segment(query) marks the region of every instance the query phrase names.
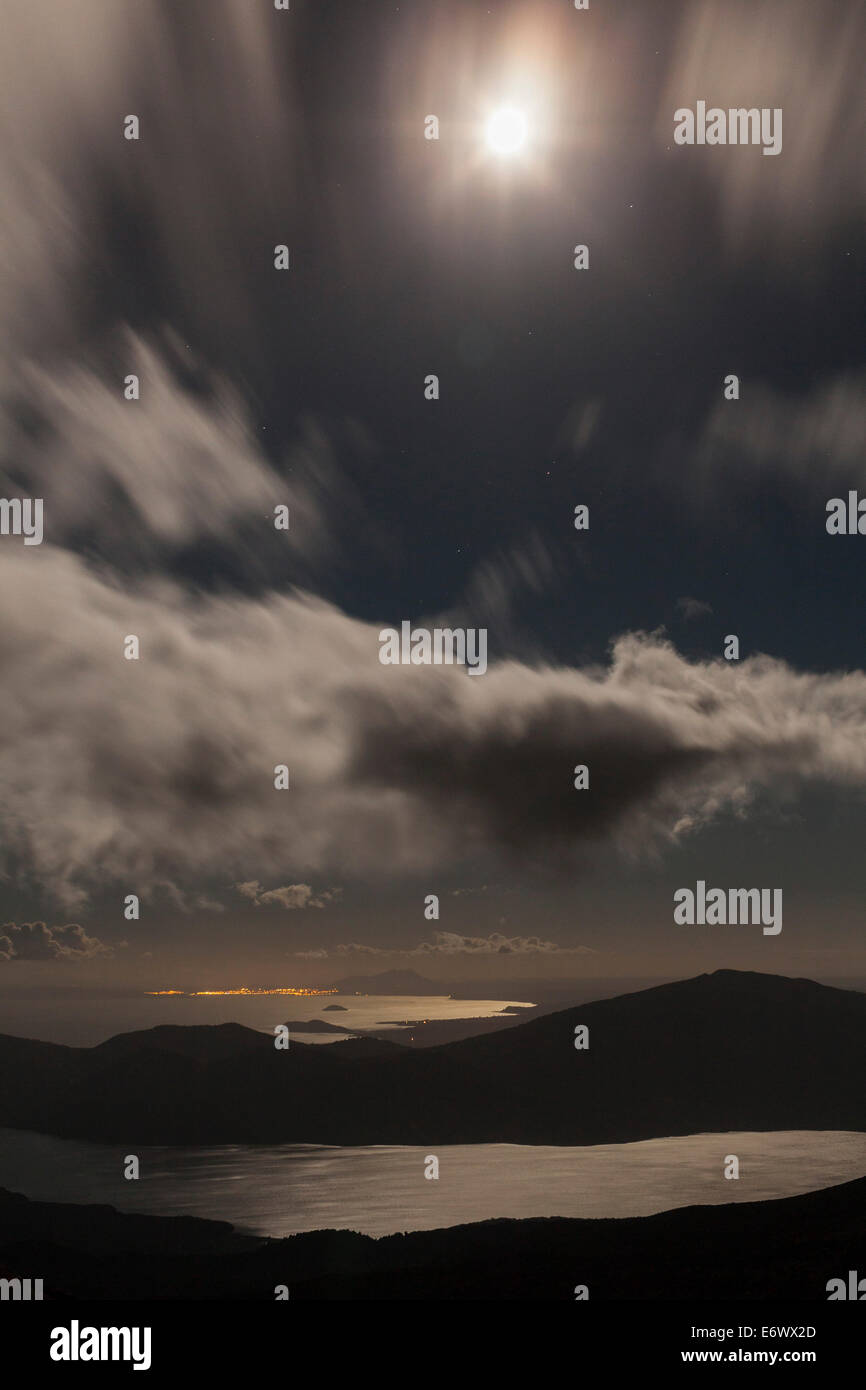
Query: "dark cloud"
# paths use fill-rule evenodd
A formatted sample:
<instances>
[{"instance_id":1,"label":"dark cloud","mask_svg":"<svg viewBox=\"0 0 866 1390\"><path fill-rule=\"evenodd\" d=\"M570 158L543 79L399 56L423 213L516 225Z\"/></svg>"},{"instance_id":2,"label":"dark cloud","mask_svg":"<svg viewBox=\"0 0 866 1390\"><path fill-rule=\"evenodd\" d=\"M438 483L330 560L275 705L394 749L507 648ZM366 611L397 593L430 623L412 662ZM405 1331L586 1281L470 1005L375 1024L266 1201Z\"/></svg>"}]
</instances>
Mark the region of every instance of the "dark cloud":
<instances>
[{"instance_id":1,"label":"dark cloud","mask_svg":"<svg viewBox=\"0 0 866 1390\"><path fill-rule=\"evenodd\" d=\"M609 666L579 669L498 662L476 680L454 667L384 667L378 662L378 630L304 594L252 598L195 596L166 581L128 587L89 571L80 559L45 544L34 552L18 546L0 554L0 642L6 655L4 719L0 731L3 842L10 860L29 866L67 904L79 903L95 882L116 881L143 895L169 880L185 891L190 881L282 882L286 873L387 875L453 865L486 850L533 862L566 862L575 848L605 839L638 853L708 822L725 810L743 813L760 790L792 792L814 778L861 789L866 782L866 674L808 675L764 656L733 663L688 661L659 636L631 635L615 643ZM139 635L141 660L123 659L123 638ZM573 789L573 767L590 766L590 790ZM274 790L274 767L290 767L290 791Z\"/></svg>"},{"instance_id":2,"label":"dark cloud","mask_svg":"<svg viewBox=\"0 0 866 1390\"><path fill-rule=\"evenodd\" d=\"M48 928L44 922L34 922L17 924L9 922L0 926L0 962L21 961L32 961L80 960L112 954L112 950L96 938L87 935L79 924L70 924Z\"/></svg>"}]
</instances>

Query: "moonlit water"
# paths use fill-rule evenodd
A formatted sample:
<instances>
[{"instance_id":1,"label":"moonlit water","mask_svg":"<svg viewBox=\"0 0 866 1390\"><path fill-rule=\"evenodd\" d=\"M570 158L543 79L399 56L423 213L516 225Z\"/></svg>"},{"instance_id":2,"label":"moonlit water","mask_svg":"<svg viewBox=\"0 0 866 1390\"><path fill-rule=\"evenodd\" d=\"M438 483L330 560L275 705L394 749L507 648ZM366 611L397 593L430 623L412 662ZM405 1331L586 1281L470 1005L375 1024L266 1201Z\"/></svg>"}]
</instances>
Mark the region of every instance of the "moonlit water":
<instances>
[{"instance_id":1,"label":"moonlit water","mask_svg":"<svg viewBox=\"0 0 866 1390\"><path fill-rule=\"evenodd\" d=\"M48 993L0 997L0 1032L78 1047L94 1046L115 1035L164 1025L213 1025L232 1022L272 1034L275 1024L321 1019L347 1029L378 1030L397 1027L408 1021L497 1017L507 1006L532 1005L526 1000L453 999L448 996L292 995L116 996L81 992L59 996ZM298 1034L299 1041L311 1044L333 1043L341 1034ZM342 1006L338 1011L329 1009L334 1004Z\"/></svg>"},{"instance_id":2,"label":"moonlit water","mask_svg":"<svg viewBox=\"0 0 866 1390\"><path fill-rule=\"evenodd\" d=\"M433 1229L499 1217L633 1217L688 1205L762 1200L804 1193L866 1175L866 1133L791 1131L704 1134L626 1144L573 1147L502 1145L435 1145L430 1149L391 1146L333 1147L302 1145L182 1147L133 1146L141 1161L141 1179L127 1182L121 1175L126 1148L61 1140L28 1132L0 1129L0 1186L39 1200L107 1203L121 1210L222 1219L260 1235L283 1236L316 1229L346 1228L377 1236L412 1230ZM424 1179L425 1155L432 1150L440 1160L439 1181ZM734 1153L740 1160L740 1180L723 1178L724 1159Z\"/></svg>"}]
</instances>

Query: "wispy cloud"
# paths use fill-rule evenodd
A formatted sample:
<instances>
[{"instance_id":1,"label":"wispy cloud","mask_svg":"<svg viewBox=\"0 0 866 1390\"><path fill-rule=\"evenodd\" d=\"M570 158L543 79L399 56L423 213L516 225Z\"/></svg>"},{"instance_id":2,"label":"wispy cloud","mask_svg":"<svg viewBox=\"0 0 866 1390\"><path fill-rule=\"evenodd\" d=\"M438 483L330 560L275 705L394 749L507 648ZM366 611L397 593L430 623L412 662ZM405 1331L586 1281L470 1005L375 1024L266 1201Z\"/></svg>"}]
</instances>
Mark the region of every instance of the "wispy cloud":
<instances>
[{"instance_id":1,"label":"wispy cloud","mask_svg":"<svg viewBox=\"0 0 866 1390\"><path fill-rule=\"evenodd\" d=\"M707 602L691 597L685 596L677 599L676 606L685 622L713 613L713 609Z\"/></svg>"},{"instance_id":2,"label":"wispy cloud","mask_svg":"<svg viewBox=\"0 0 866 1390\"><path fill-rule=\"evenodd\" d=\"M357 943L341 943L331 947L293 952L300 959L320 959L358 955L415 957L469 955L565 955L586 956L599 954L593 949L585 946L563 947L535 936L507 936L496 931L486 936L472 936L446 931L438 931L433 934L433 940L422 942L410 949L376 947Z\"/></svg>"},{"instance_id":3,"label":"wispy cloud","mask_svg":"<svg viewBox=\"0 0 866 1390\"><path fill-rule=\"evenodd\" d=\"M656 132L661 146L672 145L674 111L704 99L709 106L783 109L784 147L780 159L768 159L736 147L715 147L710 150L676 151L679 158L690 158L696 177L703 177L718 191L721 220L729 245L776 254L781 246L808 255L808 243L827 234L828 229L861 216L866 208L866 169L862 156L863 99L861 61L866 39L866 9L861 3L835 7L831 23L825 10L808 0L768 0L757 6L749 0L698 0L682 7L671 63L659 98Z\"/></svg>"},{"instance_id":4,"label":"wispy cloud","mask_svg":"<svg viewBox=\"0 0 866 1390\"><path fill-rule=\"evenodd\" d=\"M789 494L826 497L828 488L856 487L866 482L866 456L862 445L866 432L866 371L853 371L819 381L809 391L796 395L785 394L760 383L751 383L738 403L719 402L712 412L690 461L689 477L682 484L704 497L737 487L744 489L765 486L769 481Z\"/></svg>"},{"instance_id":5,"label":"wispy cloud","mask_svg":"<svg viewBox=\"0 0 866 1390\"><path fill-rule=\"evenodd\" d=\"M301 883L265 890L257 879L233 885L237 892L257 906L279 906L287 910L296 910L308 908L322 909L330 902L336 900L340 894L340 889L326 889L315 894L310 885Z\"/></svg>"}]
</instances>

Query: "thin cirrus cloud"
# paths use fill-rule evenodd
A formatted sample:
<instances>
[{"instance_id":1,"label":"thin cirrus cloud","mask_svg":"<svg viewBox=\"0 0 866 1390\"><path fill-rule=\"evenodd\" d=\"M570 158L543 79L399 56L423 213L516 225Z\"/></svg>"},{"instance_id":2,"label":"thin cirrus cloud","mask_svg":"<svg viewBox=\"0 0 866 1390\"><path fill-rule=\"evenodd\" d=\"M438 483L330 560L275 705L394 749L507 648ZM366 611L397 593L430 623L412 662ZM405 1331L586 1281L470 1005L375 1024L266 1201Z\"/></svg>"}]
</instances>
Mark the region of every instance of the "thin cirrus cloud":
<instances>
[{"instance_id":1,"label":"thin cirrus cloud","mask_svg":"<svg viewBox=\"0 0 866 1390\"><path fill-rule=\"evenodd\" d=\"M784 246L803 256L809 243L826 235L828 228L861 218L866 205L866 169L862 156L863 117L862 55L866 41L866 8L861 4L833 7L832 13L808 0L769 0L757 6L749 0L699 0L681 7L671 61L658 100L656 134L663 147L673 145L674 111L703 99L709 106L783 109L783 148L780 157L764 158L758 150L716 147L697 151L675 150L678 158L692 158L696 174L707 179L718 191L720 211L729 245L774 252Z\"/></svg>"},{"instance_id":2,"label":"thin cirrus cloud","mask_svg":"<svg viewBox=\"0 0 866 1390\"><path fill-rule=\"evenodd\" d=\"M251 262L245 250L251 236L261 234L262 219L274 227L286 222L302 120L293 103L277 14L242 0L193 0L182 8L148 0L126 8L96 0L77 0L74 6L6 0L3 9L4 43L0 61L0 203L5 245L15 252L0 280L0 304L8 311L4 321L27 331L18 351L31 351L38 338L57 347L73 344L78 291L62 292L73 267L82 275L100 271L100 244L91 224L97 181L109 178L135 208L146 207L151 234L185 317L206 333L228 335L236 351L258 352L256 326L251 310ZM137 114L148 137L136 143L123 140L123 120L128 113ZM231 102L214 102L213 93L229 91ZM271 175L276 166L286 175L277 185Z\"/></svg>"},{"instance_id":3,"label":"thin cirrus cloud","mask_svg":"<svg viewBox=\"0 0 866 1390\"><path fill-rule=\"evenodd\" d=\"M6 0L0 76L0 476L5 496L21 492L44 497L49 541L82 547L126 569L155 562L188 545L216 542L236 551L244 539L257 561L248 568L306 584L323 570L333 548L321 505L336 485L326 436L311 422L278 470L266 457L241 394L226 379L199 366L183 336L210 347L221 336L245 379L264 337L252 310L264 297L250 279L259 261L247 251L278 239L263 229L284 226L300 121L288 118L291 83L268 11L234 0L176 8L145 0L125 13L103 0L80 0L74 7ZM118 226L99 220L107 200L146 220L158 278L172 289L164 308L174 327L148 336L117 323L102 321L102 299L110 306L115 287L135 283L143 268L134 261L124 269L111 263ZM275 536L272 510L277 503L290 506L291 530ZM122 138L126 114L138 114L145 134L135 143ZM141 378L141 399L125 401L122 384L129 373ZM185 373L198 375L197 391L184 388L176 370L178 358ZM212 92L228 90L233 101L214 105ZM256 541L238 534L258 522Z\"/></svg>"},{"instance_id":4,"label":"thin cirrus cloud","mask_svg":"<svg viewBox=\"0 0 866 1390\"><path fill-rule=\"evenodd\" d=\"M866 370L838 374L818 381L807 392L793 397L757 382L735 406L722 401L712 410L690 461L690 488L696 495L709 496L733 486L748 488L771 483L808 497L820 491L826 498L826 488L862 485L866 479L866 457L862 446L866 431Z\"/></svg>"},{"instance_id":5,"label":"thin cirrus cloud","mask_svg":"<svg viewBox=\"0 0 866 1390\"><path fill-rule=\"evenodd\" d=\"M455 866L490 851L514 862L573 865L576 851L604 840L635 854L675 840L725 813L745 814L762 793L788 796L817 780L861 791L866 784L866 674L807 674L763 655L735 663L687 660L658 635L632 634L615 642L608 666L588 669L538 667L502 660L474 681L455 667L383 667L378 660L378 627L355 620L320 599L297 593L256 597L194 595L164 578L131 586L89 570L79 557L46 544L34 551L19 544L0 556L0 642L6 655L4 718L0 727L0 779L6 791L0 821L6 863L31 870L65 905L81 904L98 881L133 883L142 896L159 883L287 882L283 876L388 875ZM123 638L131 633L141 640L140 661L123 660ZM590 767L590 790L573 789L575 764ZM273 770L282 763L290 768L290 789L276 791Z\"/></svg>"}]
</instances>

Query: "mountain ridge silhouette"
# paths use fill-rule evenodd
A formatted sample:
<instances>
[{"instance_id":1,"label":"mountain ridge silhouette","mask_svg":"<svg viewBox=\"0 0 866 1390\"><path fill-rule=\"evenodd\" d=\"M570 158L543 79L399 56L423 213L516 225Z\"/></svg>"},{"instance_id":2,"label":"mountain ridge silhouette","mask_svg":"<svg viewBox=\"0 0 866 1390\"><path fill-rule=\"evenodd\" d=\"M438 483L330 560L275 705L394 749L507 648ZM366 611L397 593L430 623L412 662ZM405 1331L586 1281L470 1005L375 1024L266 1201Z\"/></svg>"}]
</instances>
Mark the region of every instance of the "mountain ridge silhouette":
<instances>
[{"instance_id":1,"label":"mountain ridge silhouette","mask_svg":"<svg viewBox=\"0 0 866 1390\"><path fill-rule=\"evenodd\" d=\"M87 1050L0 1035L0 1125L83 1139L147 1143L293 1142L353 1145L463 1143L592 1144L731 1130L828 1129L866 1130L866 1097L861 1079L866 1050L866 995L800 978L722 970L534 1017L507 1029L417 1050L363 1039L320 1046L297 1043L278 1053L271 1036L234 1024L188 1027L169 1025L115 1037ZM579 1024L589 1028L589 1049L576 1051L573 1032Z\"/></svg>"}]
</instances>

